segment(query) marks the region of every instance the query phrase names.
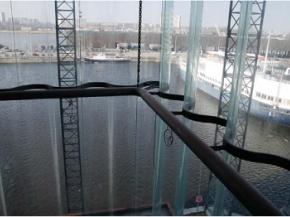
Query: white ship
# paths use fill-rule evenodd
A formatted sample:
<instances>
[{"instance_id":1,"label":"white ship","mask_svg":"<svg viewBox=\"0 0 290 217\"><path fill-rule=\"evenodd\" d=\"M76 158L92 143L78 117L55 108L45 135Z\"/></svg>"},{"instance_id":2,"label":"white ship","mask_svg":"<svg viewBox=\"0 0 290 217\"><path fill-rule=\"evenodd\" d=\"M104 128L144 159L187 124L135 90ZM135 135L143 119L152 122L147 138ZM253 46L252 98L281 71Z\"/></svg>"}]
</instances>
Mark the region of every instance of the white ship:
<instances>
[{"instance_id":1,"label":"white ship","mask_svg":"<svg viewBox=\"0 0 290 217\"><path fill-rule=\"evenodd\" d=\"M285 124L290 125L290 80L288 80L290 75L290 68L288 68L275 77L272 75L265 73L265 71L259 67L256 73L255 81L252 98L250 113L261 118ZM199 89L219 100L222 79L223 62L224 54L220 52L211 52L211 53L200 58L197 79ZM179 63L182 79L185 80L186 64L184 60L180 57ZM248 93L242 92L243 95L248 95Z\"/></svg>"},{"instance_id":2,"label":"white ship","mask_svg":"<svg viewBox=\"0 0 290 217\"><path fill-rule=\"evenodd\" d=\"M97 54L99 55L95 55L90 57L85 57L84 60L90 62L127 62L131 60L128 58L115 55L101 54Z\"/></svg>"}]
</instances>

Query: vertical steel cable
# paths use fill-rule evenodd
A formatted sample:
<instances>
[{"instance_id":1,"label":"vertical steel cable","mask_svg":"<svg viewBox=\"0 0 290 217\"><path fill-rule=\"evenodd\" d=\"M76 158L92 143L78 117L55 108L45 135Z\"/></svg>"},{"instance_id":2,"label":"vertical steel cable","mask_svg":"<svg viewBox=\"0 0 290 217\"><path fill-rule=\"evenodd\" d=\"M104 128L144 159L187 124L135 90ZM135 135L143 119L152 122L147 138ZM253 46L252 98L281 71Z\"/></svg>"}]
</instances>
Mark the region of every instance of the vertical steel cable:
<instances>
[{"instance_id":1,"label":"vertical steel cable","mask_svg":"<svg viewBox=\"0 0 290 217\"><path fill-rule=\"evenodd\" d=\"M18 62L16 50L15 30L14 17L13 11L12 0L10 0L9 3L10 3L10 7L11 19L12 24L13 40L13 48L15 60L16 67L17 79L17 86L20 85L19 71L18 68Z\"/></svg>"},{"instance_id":2,"label":"vertical steel cable","mask_svg":"<svg viewBox=\"0 0 290 217\"><path fill-rule=\"evenodd\" d=\"M82 11L81 10L81 0L79 0L78 3L78 13L79 17L78 24L79 31L78 29L79 46L79 70L78 68L79 72L79 81L78 81L80 84L84 82L83 73L84 69L83 71L82 62L82 50L83 48L82 43L84 39L83 38L83 34L81 30ZM80 99L82 103L82 99L80 97Z\"/></svg>"},{"instance_id":3,"label":"vertical steel cable","mask_svg":"<svg viewBox=\"0 0 290 217\"><path fill-rule=\"evenodd\" d=\"M138 162L137 164L138 158L138 134L138 97L136 97L135 117L135 159L135 187L134 185L135 189L134 208L137 208L139 201L135 200L138 198L139 191L138 193ZM142 0L140 0L139 3L139 14L138 33L138 49L137 68L137 87L139 86L140 80L140 63L141 47L141 43L142 17Z\"/></svg>"},{"instance_id":4,"label":"vertical steel cable","mask_svg":"<svg viewBox=\"0 0 290 217\"><path fill-rule=\"evenodd\" d=\"M142 0L140 0L139 3L139 15L138 32L138 51L137 68L137 86L139 86L140 80L140 66L141 50L141 39L142 23Z\"/></svg>"},{"instance_id":5,"label":"vertical steel cable","mask_svg":"<svg viewBox=\"0 0 290 217\"><path fill-rule=\"evenodd\" d=\"M13 48L15 56L15 60L17 64L17 55L15 49L16 44L15 37L15 31L14 16L13 11L12 0L10 0L9 3L10 3L10 7L11 19L12 24L13 40Z\"/></svg>"},{"instance_id":6,"label":"vertical steel cable","mask_svg":"<svg viewBox=\"0 0 290 217\"><path fill-rule=\"evenodd\" d=\"M81 63L82 51L81 52L82 48L82 44L81 31L81 22L82 16L81 5L81 1L79 0L78 5L79 9L78 7L79 11L78 10L79 14L79 45L80 43L79 48L80 52L79 50L79 58Z\"/></svg>"}]
</instances>

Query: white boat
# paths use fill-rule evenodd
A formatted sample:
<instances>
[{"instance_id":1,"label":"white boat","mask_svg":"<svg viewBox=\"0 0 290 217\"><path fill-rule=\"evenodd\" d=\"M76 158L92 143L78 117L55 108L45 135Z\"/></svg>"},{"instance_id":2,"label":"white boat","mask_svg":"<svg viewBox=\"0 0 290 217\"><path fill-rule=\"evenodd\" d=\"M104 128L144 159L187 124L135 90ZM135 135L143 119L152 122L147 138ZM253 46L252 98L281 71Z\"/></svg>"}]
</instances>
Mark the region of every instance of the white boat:
<instances>
[{"instance_id":1,"label":"white boat","mask_svg":"<svg viewBox=\"0 0 290 217\"><path fill-rule=\"evenodd\" d=\"M290 68L287 68L277 79L271 75L266 74L264 70L260 69L256 72L255 82L252 96L252 100L251 104L250 113L256 116L269 120L285 124L290 125L290 81L286 81L286 76L289 76ZM200 58L199 63L197 78L198 84L197 83L199 89L217 99L219 99L222 80L223 60L224 56L217 53L215 55L211 54ZM179 61L179 66L181 70L181 75L183 80L185 80L186 64L184 60L181 57ZM248 95L248 93L242 92L243 95Z\"/></svg>"},{"instance_id":2,"label":"white boat","mask_svg":"<svg viewBox=\"0 0 290 217\"><path fill-rule=\"evenodd\" d=\"M131 60L128 58L115 55L99 54L97 55L96 55L89 57L84 57L84 60L90 62L127 62Z\"/></svg>"}]
</instances>

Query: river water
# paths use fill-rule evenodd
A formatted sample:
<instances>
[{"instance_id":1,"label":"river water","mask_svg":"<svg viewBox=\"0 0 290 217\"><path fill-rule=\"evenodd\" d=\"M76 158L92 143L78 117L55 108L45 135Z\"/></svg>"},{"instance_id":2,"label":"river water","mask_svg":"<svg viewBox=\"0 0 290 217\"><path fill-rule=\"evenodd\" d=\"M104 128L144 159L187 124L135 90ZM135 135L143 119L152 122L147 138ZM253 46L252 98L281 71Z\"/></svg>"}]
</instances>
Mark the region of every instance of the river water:
<instances>
[{"instance_id":1,"label":"river water","mask_svg":"<svg viewBox=\"0 0 290 217\"><path fill-rule=\"evenodd\" d=\"M155 115L141 100L134 97L80 98L80 127L84 204L86 212L94 212L98 210L109 210L115 208L138 207L152 204L154 137ZM7 210L9 215L53 215L63 213L65 205L64 200L63 169L62 160L59 109L58 100L33 100L28 101L0 102L1 167ZM288 205L290 191L287 187L290 179L290 175L288 171L272 166L246 162L242 162L241 174L260 190L280 208ZM289 128L258 119L254 117L250 117L247 135L247 149L271 153L290 158L289 136ZM0 85L4 88L31 83L47 83L53 85L57 85L57 66L53 63L38 64L2 64L0 68L1 76ZM120 84L134 84L136 80L136 62L127 63L83 63L79 68L80 82L102 81ZM163 200L170 203L174 203L175 188L179 157L181 146L180 142L175 135L173 144L165 147L165 169L163 191L162 195ZM192 153L190 159L187 200L187 207L197 206L194 199L197 194L205 196L208 182L208 171ZM215 99L202 92L198 92L196 108L197 113L216 115L218 103ZM209 124L193 123L193 131L203 139L209 145L213 144L215 126ZM157 80L159 76L159 63L142 62L141 67L141 81L152 80ZM183 93L183 84L178 67L172 64L172 92ZM170 103L171 108L180 109L182 105L178 102ZM237 206L236 211L246 214L245 210Z\"/></svg>"},{"instance_id":2,"label":"river water","mask_svg":"<svg viewBox=\"0 0 290 217\"><path fill-rule=\"evenodd\" d=\"M109 97L105 98L88 98L80 99L80 126L84 206L86 212L119 208L138 207L152 204L153 178L154 133L156 116L141 100L134 97ZM64 214L65 206L65 201L59 104L58 100L33 100L27 101L0 102L0 132L1 140L0 155L4 193L8 215L49 215ZM244 177L280 208L289 207L290 191L287 187L290 179L290 175L288 171L272 166L246 162L242 162L241 172ZM289 127L282 126L250 116L245 147L250 150L276 154L290 159L290 140ZM55 63L40 63L36 64L0 64L0 88L7 88L25 84L38 83L57 85L57 67ZM78 66L79 82L101 81L119 84L136 84L136 62L128 63L84 63ZM182 145L175 135L173 144L165 147L165 165L164 182L162 194L163 201L173 204L180 152ZM198 195L206 196L209 172L192 153L189 160L187 191L187 207L197 206L194 198ZM39 49L42 44L50 45L55 44L54 34L36 34L16 33L16 48L26 50ZM199 90L197 95L196 112L203 114L217 115L218 101ZM213 145L215 125L193 122L193 131L209 145ZM141 66L141 81L158 80L159 76L159 63L143 62ZM184 84L177 66L172 65L171 88L174 93L183 94ZM11 33L0 33L0 43L13 48ZM248 213L240 205L235 204L235 211L244 214ZM181 109L182 105L177 102L171 102L170 109Z\"/></svg>"}]
</instances>

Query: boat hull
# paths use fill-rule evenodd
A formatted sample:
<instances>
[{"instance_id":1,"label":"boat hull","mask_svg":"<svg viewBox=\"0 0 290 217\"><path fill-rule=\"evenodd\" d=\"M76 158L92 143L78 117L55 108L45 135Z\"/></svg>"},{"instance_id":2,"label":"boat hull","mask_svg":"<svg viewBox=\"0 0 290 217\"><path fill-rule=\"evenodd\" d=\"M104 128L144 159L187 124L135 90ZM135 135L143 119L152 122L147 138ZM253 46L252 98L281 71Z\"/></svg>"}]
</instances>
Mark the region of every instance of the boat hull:
<instances>
[{"instance_id":1,"label":"boat hull","mask_svg":"<svg viewBox=\"0 0 290 217\"><path fill-rule=\"evenodd\" d=\"M256 100L252 100L251 105L250 114L268 121L282 124L286 125L290 125L290 112L289 110L281 109L275 109L271 106L267 104L260 102ZM213 97L218 100L219 100L220 94L219 87L215 86L212 84L206 81L198 79L198 89Z\"/></svg>"},{"instance_id":2,"label":"boat hull","mask_svg":"<svg viewBox=\"0 0 290 217\"><path fill-rule=\"evenodd\" d=\"M87 62L127 62L131 61L129 59L121 58L113 58L99 59L89 58L85 58L83 59Z\"/></svg>"}]
</instances>

